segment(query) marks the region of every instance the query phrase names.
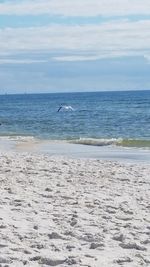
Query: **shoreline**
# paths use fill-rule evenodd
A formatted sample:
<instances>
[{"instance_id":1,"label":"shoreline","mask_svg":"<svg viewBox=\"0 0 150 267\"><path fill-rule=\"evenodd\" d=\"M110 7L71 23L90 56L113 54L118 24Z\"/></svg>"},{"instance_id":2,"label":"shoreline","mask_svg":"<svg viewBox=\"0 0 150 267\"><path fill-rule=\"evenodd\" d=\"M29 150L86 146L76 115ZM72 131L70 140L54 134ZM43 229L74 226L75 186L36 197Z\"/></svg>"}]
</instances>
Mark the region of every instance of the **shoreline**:
<instances>
[{"instance_id":1,"label":"shoreline","mask_svg":"<svg viewBox=\"0 0 150 267\"><path fill-rule=\"evenodd\" d=\"M1 266L20 267L35 267L60 266L65 267L69 266L78 267L82 266L97 267L101 266L106 267L110 266L113 267L122 266L126 267L147 266L150 264L150 220L149 216L150 190L150 182L149 178L150 166L143 164L125 164L118 162L95 159L71 158L60 156L51 156L26 152L18 152L6 151L0 153L0 207L1 211L0 218L0 248L1 252L0 261Z\"/></svg>"},{"instance_id":2,"label":"shoreline","mask_svg":"<svg viewBox=\"0 0 150 267\"><path fill-rule=\"evenodd\" d=\"M11 138L7 137L0 138L0 150L6 152L4 151L23 152L29 152L29 153L53 156L64 156L70 158L78 158L106 160L128 163L150 163L150 149L143 148L125 147L117 146L113 145L105 146L101 146L87 145L70 143L65 141L47 140L36 139L32 137L21 137L12 137Z\"/></svg>"}]
</instances>

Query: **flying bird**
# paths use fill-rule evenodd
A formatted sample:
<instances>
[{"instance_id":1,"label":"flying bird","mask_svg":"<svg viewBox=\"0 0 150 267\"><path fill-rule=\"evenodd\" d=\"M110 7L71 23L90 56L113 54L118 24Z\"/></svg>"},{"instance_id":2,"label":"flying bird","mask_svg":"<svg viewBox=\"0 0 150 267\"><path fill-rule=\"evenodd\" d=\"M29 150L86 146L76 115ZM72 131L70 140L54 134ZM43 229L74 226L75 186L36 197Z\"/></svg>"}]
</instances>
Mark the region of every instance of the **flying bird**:
<instances>
[{"instance_id":1,"label":"flying bird","mask_svg":"<svg viewBox=\"0 0 150 267\"><path fill-rule=\"evenodd\" d=\"M61 105L58 109L57 111L58 113L61 109L68 110L66 111L73 110L71 111L75 110L70 106L65 105Z\"/></svg>"}]
</instances>

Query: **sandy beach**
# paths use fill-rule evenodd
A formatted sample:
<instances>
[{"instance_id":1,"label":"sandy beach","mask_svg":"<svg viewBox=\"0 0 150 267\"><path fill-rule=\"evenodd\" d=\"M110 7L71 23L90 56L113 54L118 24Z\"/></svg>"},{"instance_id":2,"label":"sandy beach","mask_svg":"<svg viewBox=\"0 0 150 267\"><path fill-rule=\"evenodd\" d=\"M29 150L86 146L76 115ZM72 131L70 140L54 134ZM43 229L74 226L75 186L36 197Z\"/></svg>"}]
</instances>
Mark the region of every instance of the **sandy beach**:
<instances>
[{"instance_id":1,"label":"sandy beach","mask_svg":"<svg viewBox=\"0 0 150 267\"><path fill-rule=\"evenodd\" d=\"M9 266L17 267L28 266L60 266L64 267L71 266L77 267L81 266L92 267L111 267L124 266L129 267L150 266L150 169L150 164L125 164L117 162L92 159L73 159L66 157L54 157L29 153L20 153L8 151L0 154L0 266L4 267Z\"/></svg>"}]
</instances>

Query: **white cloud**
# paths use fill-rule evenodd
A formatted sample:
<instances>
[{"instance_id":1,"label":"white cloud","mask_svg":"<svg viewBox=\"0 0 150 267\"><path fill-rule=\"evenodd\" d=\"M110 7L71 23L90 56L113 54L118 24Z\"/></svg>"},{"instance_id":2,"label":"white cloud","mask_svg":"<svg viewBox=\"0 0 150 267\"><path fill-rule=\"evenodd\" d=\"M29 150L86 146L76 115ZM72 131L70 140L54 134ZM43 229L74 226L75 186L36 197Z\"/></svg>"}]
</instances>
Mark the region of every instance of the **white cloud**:
<instances>
[{"instance_id":1,"label":"white cloud","mask_svg":"<svg viewBox=\"0 0 150 267\"><path fill-rule=\"evenodd\" d=\"M102 56L96 55L90 56L92 55L69 55L67 56L59 56L53 57L54 60L59 61L69 61L67 62L76 61L90 61L97 60L102 58Z\"/></svg>"},{"instance_id":2,"label":"white cloud","mask_svg":"<svg viewBox=\"0 0 150 267\"><path fill-rule=\"evenodd\" d=\"M39 60L37 59L38 60L28 59L13 59L9 58L7 59L0 59L0 64L27 64L40 63L44 63L47 61L43 60Z\"/></svg>"},{"instance_id":3,"label":"white cloud","mask_svg":"<svg viewBox=\"0 0 150 267\"><path fill-rule=\"evenodd\" d=\"M25 0L23 1L12 1L0 3L0 14L19 15L24 15L28 14L32 15L47 14L53 15L72 16L95 16L99 15L104 16L111 16L134 15L138 14L141 15L150 15L150 0L73 0L35 0Z\"/></svg>"},{"instance_id":4,"label":"white cloud","mask_svg":"<svg viewBox=\"0 0 150 267\"><path fill-rule=\"evenodd\" d=\"M85 55L77 55L75 54L63 56L57 56L53 57L53 60L60 61L72 62L79 61L92 61L108 58L113 58L125 56L130 56L131 54L131 50L130 53L125 52L121 51L123 52L116 51L118 52L114 51L102 51L104 52L100 54L90 55L91 54L87 52Z\"/></svg>"},{"instance_id":5,"label":"white cloud","mask_svg":"<svg viewBox=\"0 0 150 267\"><path fill-rule=\"evenodd\" d=\"M65 57L58 57L56 52L55 55L55 60L88 60L87 57L91 60L104 57L111 57L124 55L129 56L144 56L150 49L150 20L145 21L133 22L124 21L107 23L99 25L66 26L64 25L53 25L48 27L26 28L8 28L0 30L0 54L14 53L19 51L24 52L35 51L66 51ZM72 55L69 53L72 52Z\"/></svg>"}]
</instances>

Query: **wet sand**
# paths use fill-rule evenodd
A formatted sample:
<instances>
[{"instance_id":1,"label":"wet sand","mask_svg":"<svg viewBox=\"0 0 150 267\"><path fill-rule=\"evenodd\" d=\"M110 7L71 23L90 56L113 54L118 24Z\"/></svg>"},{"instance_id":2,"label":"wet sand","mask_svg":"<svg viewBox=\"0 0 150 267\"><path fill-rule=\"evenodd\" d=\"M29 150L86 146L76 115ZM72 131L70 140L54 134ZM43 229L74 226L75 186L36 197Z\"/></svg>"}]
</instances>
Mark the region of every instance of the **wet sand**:
<instances>
[{"instance_id":1,"label":"wet sand","mask_svg":"<svg viewBox=\"0 0 150 267\"><path fill-rule=\"evenodd\" d=\"M30 152L38 154L45 154L51 156L62 156L74 158L83 158L90 159L90 158L94 159L109 160L121 162L134 163L149 163L150 165L150 150L145 148L134 148L132 147L128 148L109 145L111 146L95 146L78 144L68 143L64 141L54 141L34 139L28 140L25 139L23 143L22 140L15 142L14 150L20 152Z\"/></svg>"}]
</instances>

